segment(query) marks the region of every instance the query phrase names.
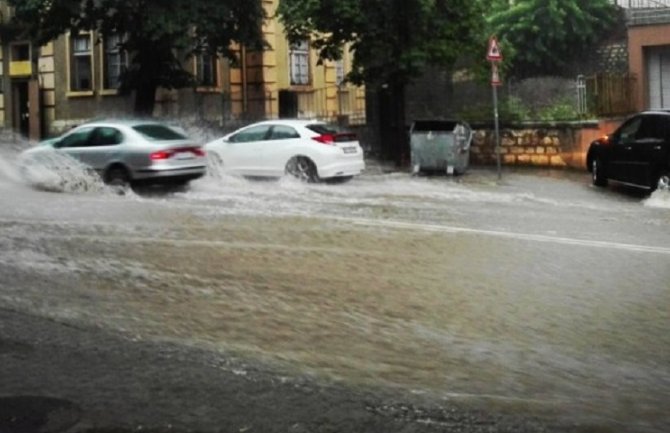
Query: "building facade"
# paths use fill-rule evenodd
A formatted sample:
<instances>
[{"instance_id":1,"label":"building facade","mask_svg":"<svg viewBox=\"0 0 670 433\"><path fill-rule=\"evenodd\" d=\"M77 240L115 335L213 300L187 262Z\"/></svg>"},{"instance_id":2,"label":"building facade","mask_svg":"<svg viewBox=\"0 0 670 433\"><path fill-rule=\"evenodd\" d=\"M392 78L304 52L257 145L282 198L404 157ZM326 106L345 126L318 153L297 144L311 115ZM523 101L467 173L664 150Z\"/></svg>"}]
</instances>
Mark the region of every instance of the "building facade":
<instances>
[{"instance_id":1,"label":"building facade","mask_svg":"<svg viewBox=\"0 0 670 433\"><path fill-rule=\"evenodd\" d=\"M270 18L263 24L263 32L269 48L261 52L248 50L242 46L233 47L240 61L234 65L226 59L208 55L189 55L183 57L183 67L194 75L196 83L193 87L175 90L158 89L154 116L186 122L203 122L221 127L234 126L254 120L285 117L317 118L357 123L365 122L365 94L363 89L345 84L342 80L350 67L350 56L346 52L343 61L318 63L318 57L308 40L290 45L277 18ZM104 38L95 31L73 35L67 33L41 47L22 40L2 40L0 54L0 125L33 139L54 135L93 118L133 116L134 96L119 93L119 77L129 61L129 54L118 50L119 34ZM274 17L279 0L262 0L268 17ZM11 18L11 8L0 0L0 19L5 21Z\"/></svg>"},{"instance_id":2,"label":"building facade","mask_svg":"<svg viewBox=\"0 0 670 433\"><path fill-rule=\"evenodd\" d=\"M631 74L636 77L636 106L637 110L654 109L670 109L670 0L641 1L627 0L621 5L627 8L628 44L629 69Z\"/></svg>"}]
</instances>

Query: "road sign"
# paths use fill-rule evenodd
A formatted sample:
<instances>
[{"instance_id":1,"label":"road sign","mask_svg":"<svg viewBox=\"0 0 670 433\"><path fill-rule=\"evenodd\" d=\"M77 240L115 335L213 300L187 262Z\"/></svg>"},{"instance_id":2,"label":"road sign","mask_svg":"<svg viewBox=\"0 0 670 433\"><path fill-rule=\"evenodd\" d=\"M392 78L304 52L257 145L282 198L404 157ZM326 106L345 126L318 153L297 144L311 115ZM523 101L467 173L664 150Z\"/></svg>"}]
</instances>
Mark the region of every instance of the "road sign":
<instances>
[{"instance_id":1,"label":"road sign","mask_svg":"<svg viewBox=\"0 0 670 433\"><path fill-rule=\"evenodd\" d=\"M492 36L489 40L487 55L487 60L493 62L497 62L502 61L502 54L499 45L495 36Z\"/></svg>"},{"instance_id":2,"label":"road sign","mask_svg":"<svg viewBox=\"0 0 670 433\"><path fill-rule=\"evenodd\" d=\"M492 63L492 68L491 85L494 86L501 86L502 84L499 73L498 68L496 63Z\"/></svg>"}]
</instances>

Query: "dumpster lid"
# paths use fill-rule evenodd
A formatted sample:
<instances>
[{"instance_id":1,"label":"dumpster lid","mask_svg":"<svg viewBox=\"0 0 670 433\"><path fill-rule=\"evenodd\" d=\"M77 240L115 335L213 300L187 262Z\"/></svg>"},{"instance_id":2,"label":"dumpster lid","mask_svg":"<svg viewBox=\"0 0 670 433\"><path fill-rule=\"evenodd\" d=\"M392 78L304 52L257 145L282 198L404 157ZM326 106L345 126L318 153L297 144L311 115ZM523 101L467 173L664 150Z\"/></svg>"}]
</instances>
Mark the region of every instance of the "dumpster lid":
<instances>
[{"instance_id":1,"label":"dumpster lid","mask_svg":"<svg viewBox=\"0 0 670 433\"><path fill-rule=\"evenodd\" d=\"M453 132L457 125L464 123L456 120L418 120L413 122L411 129L413 131L421 132L424 131L426 132L431 131L440 131Z\"/></svg>"}]
</instances>

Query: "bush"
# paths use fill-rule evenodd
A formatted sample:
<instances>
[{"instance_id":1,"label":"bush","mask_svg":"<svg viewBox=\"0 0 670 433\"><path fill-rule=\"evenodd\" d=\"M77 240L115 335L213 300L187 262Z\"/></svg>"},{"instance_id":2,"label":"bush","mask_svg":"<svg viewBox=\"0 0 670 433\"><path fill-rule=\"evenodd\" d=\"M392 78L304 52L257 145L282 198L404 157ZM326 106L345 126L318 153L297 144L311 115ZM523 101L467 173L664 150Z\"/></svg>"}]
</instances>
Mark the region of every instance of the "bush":
<instances>
[{"instance_id":1,"label":"bush","mask_svg":"<svg viewBox=\"0 0 670 433\"><path fill-rule=\"evenodd\" d=\"M551 104L534 111L521 99L513 96L501 99L498 108L500 121L504 123L524 122L531 121L549 122L578 120L582 117L578 112L573 102L566 98L556 101ZM459 113L459 117L469 122L489 122L493 120L493 108L492 104L481 104L464 109Z\"/></svg>"},{"instance_id":2,"label":"bush","mask_svg":"<svg viewBox=\"0 0 670 433\"><path fill-rule=\"evenodd\" d=\"M538 114L539 120L546 121L566 121L577 120L582 117L572 102L568 100L564 99L540 110Z\"/></svg>"}]
</instances>

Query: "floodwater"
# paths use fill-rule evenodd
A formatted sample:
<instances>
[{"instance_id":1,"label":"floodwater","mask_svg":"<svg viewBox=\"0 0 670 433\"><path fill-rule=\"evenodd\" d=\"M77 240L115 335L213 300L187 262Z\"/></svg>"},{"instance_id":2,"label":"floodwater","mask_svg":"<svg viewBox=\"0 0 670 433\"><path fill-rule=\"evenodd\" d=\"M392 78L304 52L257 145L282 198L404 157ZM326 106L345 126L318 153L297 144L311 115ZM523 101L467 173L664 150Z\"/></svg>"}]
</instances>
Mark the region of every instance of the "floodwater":
<instances>
[{"instance_id":1,"label":"floodwater","mask_svg":"<svg viewBox=\"0 0 670 433\"><path fill-rule=\"evenodd\" d=\"M0 154L0 306L122 332L133 338L169 341L217 350L235 357L267 363L287 375L298 374L355 384L396 387L437 400L452 400L503 411L573 420L599 431L670 432L670 194L659 192L649 195L621 188L591 188L588 173L506 169L501 182L492 170L475 169L461 178L431 177L411 178L407 173L386 173L372 166L365 175L343 184L306 185L293 180L253 181L220 174L193 182L188 191L114 195L83 171L68 169L70 181L45 188L28 187L17 173L15 151Z\"/></svg>"}]
</instances>

